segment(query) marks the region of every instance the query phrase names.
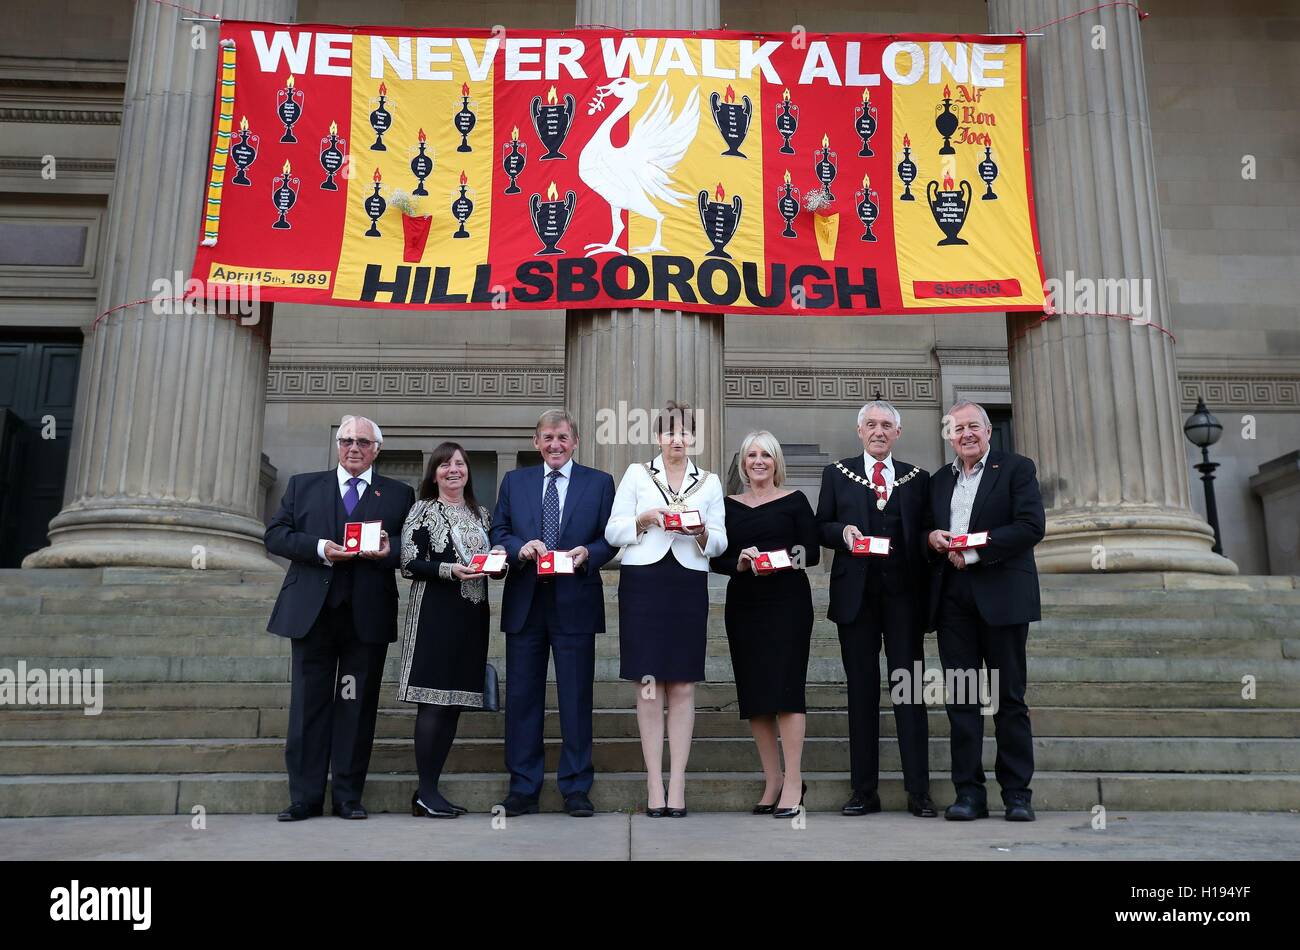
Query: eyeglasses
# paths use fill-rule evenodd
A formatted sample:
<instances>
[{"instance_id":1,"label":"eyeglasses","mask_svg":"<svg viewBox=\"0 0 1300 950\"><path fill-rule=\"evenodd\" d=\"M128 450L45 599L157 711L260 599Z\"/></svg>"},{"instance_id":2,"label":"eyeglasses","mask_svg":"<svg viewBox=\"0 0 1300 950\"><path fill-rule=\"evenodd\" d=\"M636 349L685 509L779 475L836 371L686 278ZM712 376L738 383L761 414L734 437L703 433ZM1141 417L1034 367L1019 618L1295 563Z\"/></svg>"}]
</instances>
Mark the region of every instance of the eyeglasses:
<instances>
[{"instance_id":1,"label":"eyeglasses","mask_svg":"<svg viewBox=\"0 0 1300 950\"><path fill-rule=\"evenodd\" d=\"M354 444L359 448L363 450L368 449L377 443L368 439L338 438L337 441L339 445L350 449Z\"/></svg>"}]
</instances>

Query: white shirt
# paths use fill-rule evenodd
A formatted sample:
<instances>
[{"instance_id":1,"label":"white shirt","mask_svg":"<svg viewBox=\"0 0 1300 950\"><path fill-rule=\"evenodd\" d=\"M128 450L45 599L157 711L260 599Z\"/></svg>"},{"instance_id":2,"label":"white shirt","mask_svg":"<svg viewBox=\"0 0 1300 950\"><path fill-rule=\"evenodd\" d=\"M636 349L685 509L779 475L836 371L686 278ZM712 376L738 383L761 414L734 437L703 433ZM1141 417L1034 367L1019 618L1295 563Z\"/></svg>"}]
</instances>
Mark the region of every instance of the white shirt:
<instances>
[{"instance_id":1,"label":"white shirt","mask_svg":"<svg viewBox=\"0 0 1300 950\"><path fill-rule=\"evenodd\" d=\"M990 449L986 451L968 474L959 455L952 464L956 480L950 503L950 530L953 535L962 535L968 533L974 500L980 484ZM979 551L972 549L964 549L962 553L967 565L979 561Z\"/></svg>"},{"instance_id":2,"label":"white shirt","mask_svg":"<svg viewBox=\"0 0 1300 950\"><path fill-rule=\"evenodd\" d=\"M338 480L340 496L341 500L346 494L349 487L349 480L355 477L340 464L336 469L336 476ZM358 502L368 488L372 477L373 468L368 468L357 477L362 480L357 484ZM333 562L329 561L324 552L327 539L320 539L317 546L318 558L328 566L332 566Z\"/></svg>"},{"instance_id":3,"label":"white shirt","mask_svg":"<svg viewBox=\"0 0 1300 950\"><path fill-rule=\"evenodd\" d=\"M873 482L875 467L878 461L883 461L882 476L885 482L886 500L892 495L895 480L894 467L892 459L892 453L888 454L884 460L877 460L868 452L864 451L863 455L867 481L873 483L873 491L875 490Z\"/></svg>"},{"instance_id":4,"label":"white shirt","mask_svg":"<svg viewBox=\"0 0 1300 950\"><path fill-rule=\"evenodd\" d=\"M631 464L619 483L605 532L606 542L622 549L620 559L623 565L641 565L657 563L669 550L681 565L694 570L709 571L709 558L720 555L727 547L723 493L720 482L715 474L704 472L689 460L680 490L684 493L696 485L700 486L685 501L686 507L699 511L707 531L707 540L702 551L695 536L666 531L655 525L643 532L637 531L637 514L651 509L667 507L668 503L643 464ZM660 482L669 485L661 454L651 463Z\"/></svg>"},{"instance_id":5,"label":"white shirt","mask_svg":"<svg viewBox=\"0 0 1300 950\"><path fill-rule=\"evenodd\" d=\"M560 475L555 481L559 504L559 513L562 518L568 488L571 478L574 463L571 457L558 471ZM542 484L542 499L544 503L552 469L547 464L543 463Z\"/></svg>"}]
</instances>

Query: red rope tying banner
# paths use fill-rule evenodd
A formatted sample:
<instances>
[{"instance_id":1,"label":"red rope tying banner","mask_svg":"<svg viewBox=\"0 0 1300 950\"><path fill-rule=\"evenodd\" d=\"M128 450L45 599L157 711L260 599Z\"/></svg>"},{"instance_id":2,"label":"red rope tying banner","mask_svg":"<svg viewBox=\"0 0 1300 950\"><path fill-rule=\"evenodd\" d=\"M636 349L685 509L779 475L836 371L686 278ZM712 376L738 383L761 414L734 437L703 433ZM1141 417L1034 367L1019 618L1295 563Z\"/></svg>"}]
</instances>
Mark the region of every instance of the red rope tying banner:
<instances>
[{"instance_id":1,"label":"red rope tying banner","mask_svg":"<svg viewBox=\"0 0 1300 950\"><path fill-rule=\"evenodd\" d=\"M1116 0L1116 2L1103 3L1087 9L1055 19L1039 26L1034 27L1027 31L1023 29L1016 31L1021 34L1038 32L1062 22L1111 7L1130 7L1137 12L1139 21L1143 20L1150 16L1148 12L1143 10L1135 3L1130 0Z\"/></svg>"},{"instance_id":2,"label":"red rope tying banner","mask_svg":"<svg viewBox=\"0 0 1300 950\"><path fill-rule=\"evenodd\" d=\"M1169 337L1173 343L1177 343L1175 335L1168 329L1151 321L1125 314L1103 313L1090 313L1044 313L1035 326L1040 326L1055 317L1099 317L1123 320L1135 324L1148 326L1157 330ZM1027 334L1021 333L1015 335L1012 339L1018 339Z\"/></svg>"},{"instance_id":3,"label":"red rope tying banner","mask_svg":"<svg viewBox=\"0 0 1300 950\"><path fill-rule=\"evenodd\" d=\"M167 0L152 0L152 2L167 6L205 18L219 21L223 18L216 14L211 14Z\"/></svg>"}]
</instances>

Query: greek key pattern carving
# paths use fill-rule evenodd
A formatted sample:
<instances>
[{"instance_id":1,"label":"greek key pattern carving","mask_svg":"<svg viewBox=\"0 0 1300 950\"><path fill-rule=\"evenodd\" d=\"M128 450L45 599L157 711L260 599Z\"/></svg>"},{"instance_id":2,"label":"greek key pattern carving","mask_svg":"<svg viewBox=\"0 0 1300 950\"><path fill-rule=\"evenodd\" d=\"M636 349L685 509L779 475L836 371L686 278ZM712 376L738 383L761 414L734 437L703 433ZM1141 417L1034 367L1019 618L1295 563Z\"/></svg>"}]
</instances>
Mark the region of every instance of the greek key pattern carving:
<instances>
[{"instance_id":1,"label":"greek key pattern carving","mask_svg":"<svg viewBox=\"0 0 1300 950\"><path fill-rule=\"evenodd\" d=\"M1300 409L1300 376L1264 375L1194 374L1180 377L1181 399L1185 410L1190 411L1195 407L1198 397L1203 398L1213 413L1222 410L1295 412Z\"/></svg>"}]
</instances>

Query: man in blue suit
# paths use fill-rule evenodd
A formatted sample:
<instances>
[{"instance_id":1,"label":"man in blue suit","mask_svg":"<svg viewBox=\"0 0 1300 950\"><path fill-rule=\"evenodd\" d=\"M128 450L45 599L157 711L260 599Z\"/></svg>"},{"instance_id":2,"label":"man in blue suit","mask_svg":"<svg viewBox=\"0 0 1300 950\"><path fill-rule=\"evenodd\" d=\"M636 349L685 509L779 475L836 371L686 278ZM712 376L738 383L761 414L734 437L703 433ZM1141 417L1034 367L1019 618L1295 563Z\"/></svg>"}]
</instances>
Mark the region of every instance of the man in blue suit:
<instances>
[{"instance_id":1,"label":"man in blue suit","mask_svg":"<svg viewBox=\"0 0 1300 950\"><path fill-rule=\"evenodd\" d=\"M510 775L509 793L501 804L508 817L537 812L544 774L544 720L548 654L554 658L562 740L557 779L569 815L586 818L595 812L589 796L594 774L592 759L592 716L596 634L605 631L603 590L599 571L617 552L603 538L616 490L611 475L571 461L578 444L578 424L565 410L548 410L538 419L533 443L542 456L544 464L511 471L503 479L492 521L491 542L505 548L514 569L508 573L502 597L501 628L506 635L505 759ZM573 558L574 574L538 577L537 563L544 554L557 551L567 551Z\"/></svg>"}]
</instances>

